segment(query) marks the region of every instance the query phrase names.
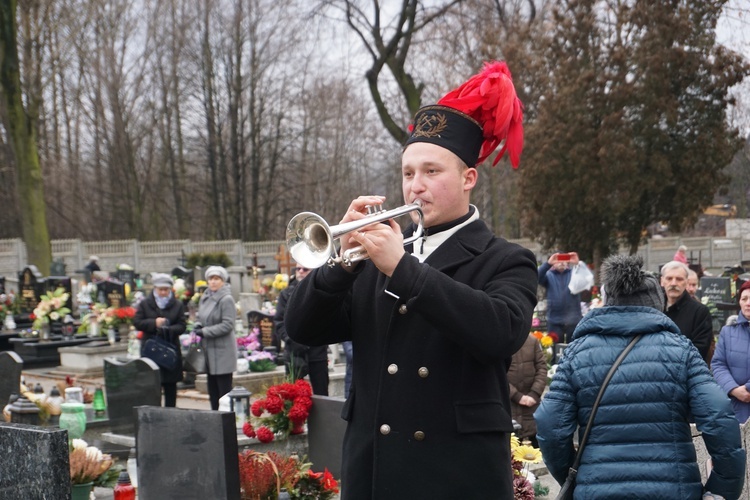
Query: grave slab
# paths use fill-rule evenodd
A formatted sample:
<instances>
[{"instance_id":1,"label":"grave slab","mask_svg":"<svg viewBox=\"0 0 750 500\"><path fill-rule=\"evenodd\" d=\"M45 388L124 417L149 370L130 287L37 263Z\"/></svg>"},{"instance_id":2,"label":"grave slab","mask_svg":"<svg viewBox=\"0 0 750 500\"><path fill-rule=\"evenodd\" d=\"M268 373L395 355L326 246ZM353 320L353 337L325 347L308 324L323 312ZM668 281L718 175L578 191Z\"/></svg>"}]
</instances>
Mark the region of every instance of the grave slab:
<instances>
[{"instance_id":1,"label":"grave slab","mask_svg":"<svg viewBox=\"0 0 750 500\"><path fill-rule=\"evenodd\" d=\"M0 404L2 408L8 403L10 395L14 393L20 393L20 388L21 374L23 367L23 360L14 352L0 352Z\"/></svg>"},{"instance_id":2,"label":"grave slab","mask_svg":"<svg viewBox=\"0 0 750 500\"><path fill-rule=\"evenodd\" d=\"M219 500L240 499L238 448L234 413L225 412L154 407L138 407L137 412L137 423L136 440L138 471L138 495L140 500L161 500L167 498L209 498Z\"/></svg>"},{"instance_id":3,"label":"grave slab","mask_svg":"<svg viewBox=\"0 0 750 500\"><path fill-rule=\"evenodd\" d=\"M109 414L111 433L133 435L135 431L135 424L136 418L134 408L142 405L161 406L161 383L159 367L150 359L142 358L131 360L123 360L116 358L105 358L104 363L104 373L108 414Z\"/></svg>"},{"instance_id":4,"label":"grave slab","mask_svg":"<svg viewBox=\"0 0 750 500\"><path fill-rule=\"evenodd\" d=\"M0 475L0 499L31 499L66 500L70 498L70 478L67 431L58 429L11 423L0 423L0 456L2 456L2 471Z\"/></svg>"}]
</instances>

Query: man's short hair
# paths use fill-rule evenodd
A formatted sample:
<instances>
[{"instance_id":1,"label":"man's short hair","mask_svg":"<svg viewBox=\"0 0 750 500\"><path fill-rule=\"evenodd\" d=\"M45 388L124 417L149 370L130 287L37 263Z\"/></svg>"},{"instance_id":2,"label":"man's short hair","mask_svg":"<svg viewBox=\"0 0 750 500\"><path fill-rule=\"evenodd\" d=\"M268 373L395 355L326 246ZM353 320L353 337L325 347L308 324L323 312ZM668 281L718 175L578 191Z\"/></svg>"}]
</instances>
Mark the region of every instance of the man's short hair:
<instances>
[{"instance_id":1,"label":"man's short hair","mask_svg":"<svg viewBox=\"0 0 750 500\"><path fill-rule=\"evenodd\" d=\"M687 279L690 269L686 264L676 261L670 261L662 266L661 271L661 277L665 276L666 272L667 272L673 269L678 269L676 268L682 269L685 273Z\"/></svg>"},{"instance_id":2,"label":"man's short hair","mask_svg":"<svg viewBox=\"0 0 750 500\"><path fill-rule=\"evenodd\" d=\"M688 279L695 277L697 280L698 276L697 273L693 270L692 269L688 269Z\"/></svg>"}]
</instances>

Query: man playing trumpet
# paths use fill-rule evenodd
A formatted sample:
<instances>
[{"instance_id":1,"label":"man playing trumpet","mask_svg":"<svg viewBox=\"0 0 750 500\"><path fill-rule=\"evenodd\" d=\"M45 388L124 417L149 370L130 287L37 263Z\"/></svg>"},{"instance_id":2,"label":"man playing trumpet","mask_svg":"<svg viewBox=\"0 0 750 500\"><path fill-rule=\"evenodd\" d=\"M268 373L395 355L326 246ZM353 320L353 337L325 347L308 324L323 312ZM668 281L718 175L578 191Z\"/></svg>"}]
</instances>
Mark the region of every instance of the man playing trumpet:
<instances>
[{"instance_id":1,"label":"man playing trumpet","mask_svg":"<svg viewBox=\"0 0 750 500\"><path fill-rule=\"evenodd\" d=\"M354 355L353 383L342 415L348 422L343 448L342 499L398 499L513 498L509 437L512 427L506 372L512 356L527 338L536 301L536 259L530 251L493 235L469 200L478 178L478 166L504 141L500 156L507 150L514 168L518 163L522 146L522 110L505 63L495 62L432 106L420 108L402 154L402 184L405 203L422 203L424 235L406 248L402 241L414 232L414 223L402 233L396 222L368 224L341 237L341 251L362 245L370 260L319 268L299 284L289 302L285 320L289 337L306 345L320 345L352 340ZM352 201L341 223L364 219L368 205L382 204L382 196L362 196Z\"/></svg>"}]
</instances>

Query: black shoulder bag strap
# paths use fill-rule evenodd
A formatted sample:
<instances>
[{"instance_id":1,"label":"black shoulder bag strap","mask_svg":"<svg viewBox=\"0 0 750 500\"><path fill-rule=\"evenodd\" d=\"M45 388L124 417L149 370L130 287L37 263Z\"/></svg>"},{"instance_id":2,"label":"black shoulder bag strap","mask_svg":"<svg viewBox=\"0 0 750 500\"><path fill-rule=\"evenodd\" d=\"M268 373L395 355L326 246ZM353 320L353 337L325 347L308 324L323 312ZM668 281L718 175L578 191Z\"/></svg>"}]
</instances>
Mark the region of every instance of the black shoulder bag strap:
<instances>
[{"instance_id":1,"label":"black shoulder bag strap","mask_svg":"<svg viewBox=\"0 0 750 500\"><path fill-rule=\"evenodd\" d=\"M596 399L592 407L591 413L584 433L579 445L573 465L571 467L569 474L577 475L577 470L580 464L581 458L593 424L595 416L603 396L605 390L617 369L627 355L644 334L641 334L634 337L615 361L606 376L599 391Z\"/></svg>"}]
</instances>

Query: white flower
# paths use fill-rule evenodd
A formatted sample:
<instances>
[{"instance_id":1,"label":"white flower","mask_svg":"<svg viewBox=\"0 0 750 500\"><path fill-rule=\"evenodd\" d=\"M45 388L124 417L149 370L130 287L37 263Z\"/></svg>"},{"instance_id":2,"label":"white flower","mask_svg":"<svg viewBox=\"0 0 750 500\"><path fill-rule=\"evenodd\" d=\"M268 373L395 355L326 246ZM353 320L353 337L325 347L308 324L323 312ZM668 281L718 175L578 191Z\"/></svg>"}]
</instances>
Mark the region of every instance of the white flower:
<instances>
[{"instance_id":1,"label":"white flower","mask_svg":"<svg viewBox=\"0 0 750 500\"><path fill-rule=\"evenodd\" d=\"M55 321L59 320L60 316L60 314L56 311L52 311L49 316L51 320Z\"/></svg>"},{"instance_id":2,"label":"white flower","mask_svg":"<svg viewBox=\"0 0 750 500\"><path fill-rule=\"evenodd\" d=\"M92 446L86 447L86 455L87 459L91 461L98 462L103 459L103 455L101 451L97 448Z\"/></svg>"},{"instance_id":3,"label":"white flower","mask_svg":"<svg viewBox=\"0 0 750 500\"><path fill-rule=\"evenodd\" d=\"M81 439L73 439L72 441L72 445L75 450L82 449L86 450L85 449L89 446L85 440Z\"/></svg>"}]
</instances>

